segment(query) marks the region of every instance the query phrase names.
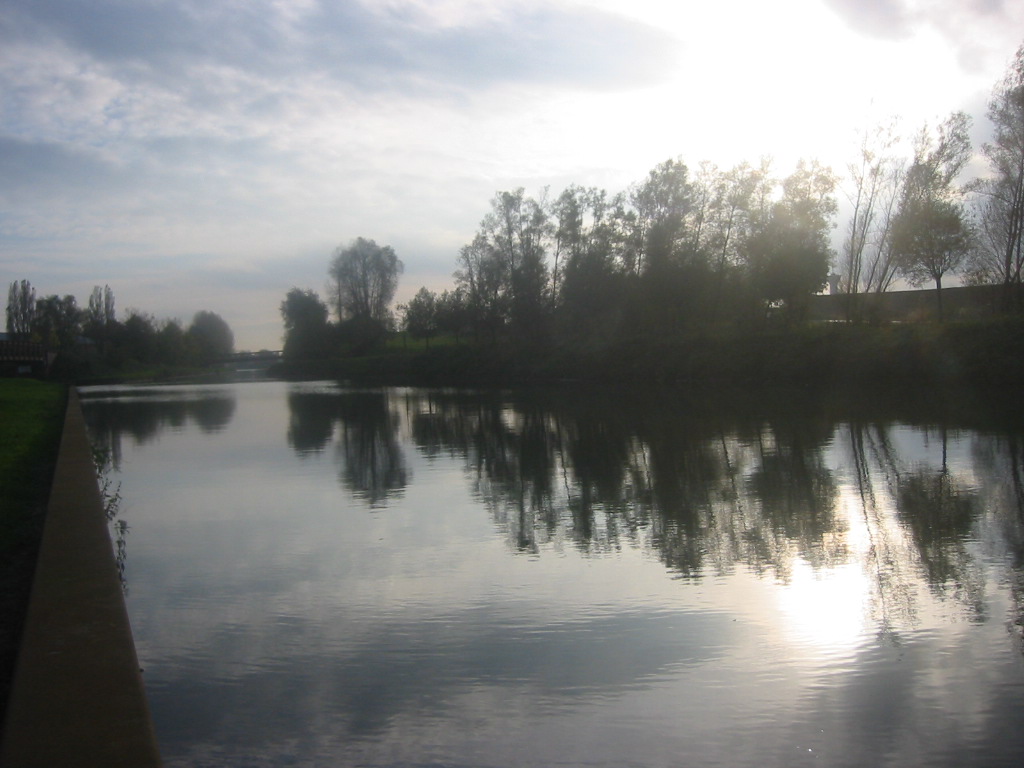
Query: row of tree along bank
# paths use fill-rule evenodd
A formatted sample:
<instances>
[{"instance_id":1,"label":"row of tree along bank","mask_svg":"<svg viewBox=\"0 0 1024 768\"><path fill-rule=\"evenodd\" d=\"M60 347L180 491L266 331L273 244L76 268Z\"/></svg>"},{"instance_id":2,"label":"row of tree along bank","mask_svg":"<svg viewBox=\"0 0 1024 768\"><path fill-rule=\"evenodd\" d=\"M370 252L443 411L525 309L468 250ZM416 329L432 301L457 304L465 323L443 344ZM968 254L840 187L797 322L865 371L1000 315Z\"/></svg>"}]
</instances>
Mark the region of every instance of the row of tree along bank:
<instances>
[{"instance_id":1,"label":"row of tree along bank","mask_svg":"<svg viewBox=\"0 0 1024 768\"><path fill-rule=\"evenodd\" d=\"M830 168L801 161L789 175L777 176L769 163L741 164L726 170L702 163L695 174L681 159L667 160L622 193L571 185L555 197L544 190L534 198L521 189L497 192L473 239L459 250L452 288L438 293L424 287L393 317L388 310L403 266L392 249L361 238L335 252L329 271L328 301L311 290L292 289L281 306L286 332L284 354L292 362L374 352L395 326L428 345L436 338L473 339L484 357L517 358L520 350L571 350L570 358L623 359L633 349L688 348L694 338L738 338L801 328L808 320L810 302L832 278L831 292L847 294L845 321L872 320L873 302L859 298L888 292L899 277L914 285L934 284L934 319L944 321L943 281L953 274L972 284L1004 285L1002 313L1017 314L1024 266L1024 50L1022 46L988 104L993 140L975 152L970 140L971 118L962 111L902 138L888 125L866 132L843 185ZM840 185L851 203L852 213L838 253L831 248ZM988 165L984 178L964 179L965 170Z\"/></svg>"},{"instance_id":2,"label":"row of tree along bank","mask_svg":"<svg viewBox=\"0 0 1024 768\"><path fill-rule=\"evenodd\" d=\"M373 354L332 358L283 361L273 372L287 378L336 378L360 383L451 386L484 386L567 382L624 385L673 382L693 386L791 386L857 388L968 386L985 389L1024 385L1024 320L1013 318L995 321L872 326L835 323L749 333L707 332L663 341L640 338L598 350L575 347L494 345L446 342L404 350L400 344Z\"/></svg>"},{"instance_id":3,"label":"row of tree along bank","mask_svg":"<svg viewBox=\"0 0 1024 768\"><path fill-rule=\"evenodd\" d=\"M233 334L227 323L215 312L199 311L187 327L177 319L160 320L141 310L129 308L120 320L116 317L114 293L109 286L94 287L86 308L80 308L75 297L53 295L37 298L35 289L27 279L10 283L6 313L6 327L9 340L37 344L52 356L49 374L57 378L78 380L102 377L121 377L143 372L182 370L206 367L232 353L234 346Z\"/></svg>"}]
</instances>

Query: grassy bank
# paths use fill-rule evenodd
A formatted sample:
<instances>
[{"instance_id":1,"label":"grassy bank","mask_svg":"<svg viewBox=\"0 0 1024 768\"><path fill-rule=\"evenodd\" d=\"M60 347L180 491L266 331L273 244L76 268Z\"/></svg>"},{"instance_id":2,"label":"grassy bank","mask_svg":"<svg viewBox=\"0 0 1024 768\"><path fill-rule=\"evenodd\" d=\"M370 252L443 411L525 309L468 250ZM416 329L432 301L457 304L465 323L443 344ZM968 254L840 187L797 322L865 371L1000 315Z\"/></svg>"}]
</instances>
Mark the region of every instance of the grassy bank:
<instances>
[{"instance_id":1,"label":"grassy bank","mask_svg":"<svg viewBox=\"0 0 1024 768\"><path fill-rule=\"evenodd\" d=\"M984 323L904 324L875 327L834 323L791 329L771 329L750 333L712 331L665 339L640 339L599 349L502 345L436 345L429 349L390 349L376 355L329 360L284 362L276 373L296 378L332 378L371 383L444 385L497 385L565 381L623 384L640 383L679 383L696 385L833 387L851 385L862 387L914 386L923 384L988 387L1024 384L1024 322L1016 320Z\"/></svg>"},{"instance_id":2,"label":"grassy bank","mask_svg":"<svg viewBox=\"0 0 1024 768\"><path fill-rule=\"evenodd\" d=\"M0 379L0 724L4 712L32 580L50 484L58 450L66 402L66 390L62 385L28 380Z\"/></svg>"}]
</instances>

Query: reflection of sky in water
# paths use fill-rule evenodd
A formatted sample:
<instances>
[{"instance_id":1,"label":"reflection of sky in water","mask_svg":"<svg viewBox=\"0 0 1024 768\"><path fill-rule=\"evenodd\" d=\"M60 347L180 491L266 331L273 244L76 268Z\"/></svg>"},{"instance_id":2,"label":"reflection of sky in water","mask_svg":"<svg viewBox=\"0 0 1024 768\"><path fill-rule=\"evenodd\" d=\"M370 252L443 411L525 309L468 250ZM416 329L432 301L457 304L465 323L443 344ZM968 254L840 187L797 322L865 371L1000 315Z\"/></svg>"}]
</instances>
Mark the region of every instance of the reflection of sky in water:
<instances>
[{"instance_id":1,"label":"reflection of sky in water","mask_svg":"<svg viewBox=\"0 0 1024 768\"><path fill-rule=\"evenodd\" d=\"M413 391L385 402L389 416L372 424L373 396L332 403L330 386L265 384L148 394L151 400L227 399L217 430L187 417L136 440L121 432L122 517L132 526L128 542L129 609L167 765L908 765L1011 764L1024 757L1022 657L1007 628L1017 609L1007 585L1008 526L1014 515L984 485L976 434L947 433L946 467L979 501L967 535L924 540L895 500L918 473L926 490L943 462L939 431L887 426L865 434L859 455L853 430L840 425L818 443L722 431L698 451L634 433L619 454L653 478L667 467L713 475L716 460L728 466L711 490L647 487L640 473L608 491L598 489L592 517L580 523L579 505L589 496L573 479L573 461L603 462L570 441L551 447L552 478L542 478L520 454L513 474L493 463L527 441L516 437L468 451L453 435L472 432L452 422L432 450L413 445L412 415L424 405ZM384 494L361 494L356 484L381 480L342 454L357 449L381 467ZM676 572L674 550L703 552L700 573ZM317 417L298 424L288 394L326 397L306 402ZM496 407L497 421L513 432L525 421L506 403ZM830 515L817 521L805 500L829 496ZM526 524L535 545L517 553L515 527ZM570 435L584 428L548 415L540 421ZM925 560L935 573L952 575L949 585L925 581ZM653 499L678 505L663 517Z\"/></svg>"}]
</instances>

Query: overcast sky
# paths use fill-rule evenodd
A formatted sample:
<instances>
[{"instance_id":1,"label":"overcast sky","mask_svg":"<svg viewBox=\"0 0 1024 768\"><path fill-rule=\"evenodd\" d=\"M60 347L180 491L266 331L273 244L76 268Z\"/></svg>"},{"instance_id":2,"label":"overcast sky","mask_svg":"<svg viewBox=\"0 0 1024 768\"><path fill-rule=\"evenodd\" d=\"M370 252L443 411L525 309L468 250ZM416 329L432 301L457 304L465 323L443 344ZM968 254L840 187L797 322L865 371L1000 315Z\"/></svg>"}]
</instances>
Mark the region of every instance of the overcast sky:
<instances>
[{"instance_id":1,"label":"overcast sky","mask_svg":"<svg viewBox=\"0 0 1024 768\"><path fill-rule=\"evenodd\" d=\"M977 141L986 135L985 103L1024 38L1024 4L1016 0L587 0L365 0L3 0L0 4L0 280L30 279L40 295L73 293L84 305L93 285L111 285L121 313L130 306L187 323L200 308L217 312L233 327L237 349L281 348L279 305L290 286L323 290L330 253L360 235L394 247L405 265L397 299L406 299L422 285L438 290L451 286L459 247L470 241L495 192L522 186L531 194L576 183L620 191L667 158L680 157L692 168L707 160L724 167L769 155L782 176L801 158L817 158L840 172L854 155L857 131L898 113L907 132L960 108L974 116Z\"/></svg>"}]
</instances>

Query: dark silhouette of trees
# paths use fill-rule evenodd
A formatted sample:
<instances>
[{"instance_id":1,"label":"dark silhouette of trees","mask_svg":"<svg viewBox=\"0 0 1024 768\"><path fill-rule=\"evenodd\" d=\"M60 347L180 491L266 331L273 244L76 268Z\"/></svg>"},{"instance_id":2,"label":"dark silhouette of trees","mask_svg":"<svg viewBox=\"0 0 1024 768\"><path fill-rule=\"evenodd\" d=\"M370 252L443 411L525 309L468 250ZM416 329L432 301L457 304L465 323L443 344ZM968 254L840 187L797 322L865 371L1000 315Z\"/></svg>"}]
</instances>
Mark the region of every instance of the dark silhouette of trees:
<instances>
[{"instance_id":1,"label":"dark silhouette of trees","mask_svg":"<svg viewBox=\"0 0 1024 768\"><path fill-rule=\"evenodd\" d=\"M102 288L95 285L89 299L86 320L87 327L101 329L116 323L115 300L113 292L108 284Z\"/></svg>"},{"instance_id":2,"label":"dark silhouette of trees","mask_svg":"<svg viewBox=\"0 0 1024 768\"><path fill-rule=\"evenodd\" d=\"M336 249L329 267L332 291L332 301L339 322L350 319L371 320L383 326L387 324L389 306L394 295L403 266L391 246L378 246L374 240L358 237L347 246Z\"/></svg>"},{"instance_id":3,"label":"dark silhouette of trees","mask_svg":"<svg viewBox=\"0 0 1024 768\"><path fill-rule=\"evenodd\" d=\"M156 358L156 319L141 310L129 308L125 319L121 324L118 330L117 337L118 358L116 362L134 361L139 363L148 364L155 362Z\"/></svg>"},{"instance_id":4,"label":"dark silhouette of trees","mask_svg":"<svg viewBox=\"0 0 1024 768\"><path fill-rule=\"evenodd\" d=\"M94 286L88 303L83 326L83 331L86 336L94 340L103 352L105 351L112 333L117 323L116 316L114 295L111 286L107 285L102 288Z\"/></svg>"},{"instance_id":5,"label":"dark silhouette of trees","mask_svg":"<svg viewBox=\"0 0 1024 768\"><path fill-rule=\"evenodd\" d=\"M681 159L671 159L657 165L643 181L612 197L600 189L571 185L551 201L529 198L522 189L497 193L473 240L461 249L455 277L467 321L478 342L561 343L597 348L632 340L669 338L716 323L736 323L764 314L765 306L783 306L790 321L801 318L808 296L824 286L830 261L829 234L836 208L833 196L835 178L828 168L802 162L791 176L779 182L771 177L767 162L756 168L744 163L724 173L706 163L695 178Z\"/></svg>"},{"instance_id":6,"label":"dark silhouette of trees","mask_svg":"<svg viewBox=\"0 0 1024 768\"><path fill-rule=\"evenodd\" d=\"M229 326L220 316L213 312L204 310L196 313L191 324L188 329L187 334L194 344L200 362L208 364L232 353L234 348L234 341L233 334Z\"/></svg>"},{"instance_id":7,"label":"dark silhouette of trees","mask_svg":"<svg viewBox=\"0 0 1024 768\"><path fill-rule=\"evenodd\" d=\"M523 188L512 191L500 192L491 200L491 210L482 220L477 234L472 243L464 247L460 255L460 269L455 276L467 294L477 333L488 333L493 339L506 326L516 340L531 342L539 340L546 332L550 305L548 285L547 246L552 231L548 213L544 204L526 196Z\"/></svg>"},{"instance_id":8,"label":"dark silhouette of trees","mask_svg":"<svg viewBox=\"0 0 1024 768\"><path fill-rule=\"evenodd\" d=\"M955 112L941 125L935 138L926 130L918 137L914 160L906 175L900 206L893 224L893 250L899 271L915 286L931 279L935 283L938 319L942 319L941 287L944 275L960 270L970 252L972 235L962 199L963 192L954 182L970 158L969 119L964 112Z\"/></svg>"},{"instance_id":9,"label":"dark silhouette of trees","mask_svg":"<svg viewBox=\"0 0 1024 768\"><path fill-rule=\"evenodd\" d=\"M983 145L982 150L989 163L993 175L980 184L981 193L979 243L972 269L976 281L1002 283L1006 289L1006 306L1019 304L1019 289L1024 263L1024 44L1018 49L1006 76L996 87L988 108L988 116L994 128L993 141Z\"/></svg>"},{"instance_id":10,"label":"dark silhouette of trees","mask_svg":"<svg viewBox=\"0 0 1024 768\"><path fill-rule=\"evenodd\" d=\"M403 327L414 339L424 339L429 348L430 339L438 332L437 313L437 307L438 301L436 295L425 287L421 287L415 296L404 306Z\"/></svg>"},{"instance_id":11,"label":"dark silhouette of trees","mask_svg":"<svg viewBox=\"0 0 1024 768\"><path fill-rule=\"evenodd\" d=\"M316 359L326 355L329 348L328 308L315 291L293 287L279 306L285 329L283 355L290 359Z\"/></svg>"},{"instance_id":12,"label":"dark silhouette of trees","mask_svg":"<svg viewBox=\"0 0 1024 768\"><path fill-rule=\"evenodd\" d=\"M338 319L338 340L352 351L359 353L377 348L383 341L391 325L390 304L393 298L403 266L391 246L378 246L375 241L359 237L347 246L336 250L329 267L333 305Z\"/></svg>"},{"instance_id":13,"label":"dark silhouette of trees","mask_svg":"<svg viewBox=\"0 0 1024 768\"><path fill-rule=\"evenodd\" d=\"M469 312L465 294L461 289L457 288L453 290L445 290L437 297L435 307L435 321L439 332L449 334L458 342L463 334L471 330Z\"/></svg>"},{"instance_id":14,"label":"dark silhouette of trees","mask_svg":"<svg viewBox=\"0 0 1024 768\"><path fill-rule=\"evenodd\" d=\"M490 245L482 235L478 234L473 241L459 249L458 268L454 274L457 288L466 298L466 310L469 323L477 340L487 337L492 341L497 341L498 335L507 322L508 288L501 261L496 257Z\"/></svg>"},{"instance_id":15,"label":"dark silhouette of trees","mask_svg":"<svg viewBox=\"0 0 1024 768\"><path fill-rule=\"evenodd\" d=\"M679 159L665 161L655 167L641 184L633 189L629 196L635 216L631 218L632 230L628 235L631 246L628 267L639 275L652 272L656 274L672 260L684 247L683 240L692 236L692 230L686 227L687 219L693 208L693 193L686 165Z\"/></svg>"},{"instance_id":16,"label":"dark silhouette of trees","mask_svg":"<svg viewBox=\"0 0 1024 768\"><path fill-rule=\"evenodd\" d=\"M179 320L172 319L157 323L153 348L154 362L172 366L190 366L196 362L196 348L194 339L186 331Z\"/></svg>"},{"instance_id":17,"label":"dark silhouette of trees","mask_svg":"<svg viewBox=\"0 0 1024 768\"><path fill-rule=\"evenodd\" d=\"M32 324L32 335L50 348L56 350L68 350L72 348L82 332L82 314L77 305L75 297L70 295L62 296L52 295L37 300L35 314Z\"/></svg>"},{"instance_id":18,"label":"dark silhouette of trees","mask_svg":"<svg viewBox=\"0 0 1024 768\"><path fill-rule=\"evenodd\" d=\"M14 338L20 340L27 340L31 334L32 326L36 310L36 299L35 290L27 279L13 282L9 286L8 302L6 309L6 331Z\"/></svg>"},{"instance_id":19,"label":"dark silhouette of trees","mask_svg":"<svg viewBox=\"0 0 1024 768\"><path fill-rule=\"evenodd\" d=\"M860 292L884 292L889 288L895 275L891 233L893 219L904 174L904 165L894 153L899 139L895 132L895 123L878 126L862 134L856 160L848 165L847 195L852 208L841 250L840 272L840 291L848 295L847 320L859 319L862 309L857 297Z\"/></svg>"},{"instance_id":20,"label":"dark silhouette of trees","mask_svg":"<svg viewBox=\"0 0 1024 768\"><path fill-rule=\"evenodd\" d=\"M833 196L836 179L830 171L817 165L800 163L796 171L784 180L782 198L772 206L768 218L748 241L747 254L752 282L759 297L770 307L780 307L789 321L804 319L807 298L824 287L832 254L829 244L829 230L837 207Z\"/></svg>"},{"instance_id":21,"label":"dark silhouette of trees","mask_svg":"<svg viewBox=\"0 0 1024 768\"><path fill-rule=\"evenodd\" d=\"M58 378L77 379L90 376L114 376L126 370L152 366L188 368L213 364L233 351L233 334L227 323L218 315L209 311L198 311L187 331L177 319L160 320L139 309L127 308L121 321L116 318L114 293L110 286L94 286L85 309L79 307L75 297L53 295L36 299L35 291L27 280L11 283L7 310L8 326L18 338L45 345L56 356L49 372Z\"/></svg>"}]
</instances>

